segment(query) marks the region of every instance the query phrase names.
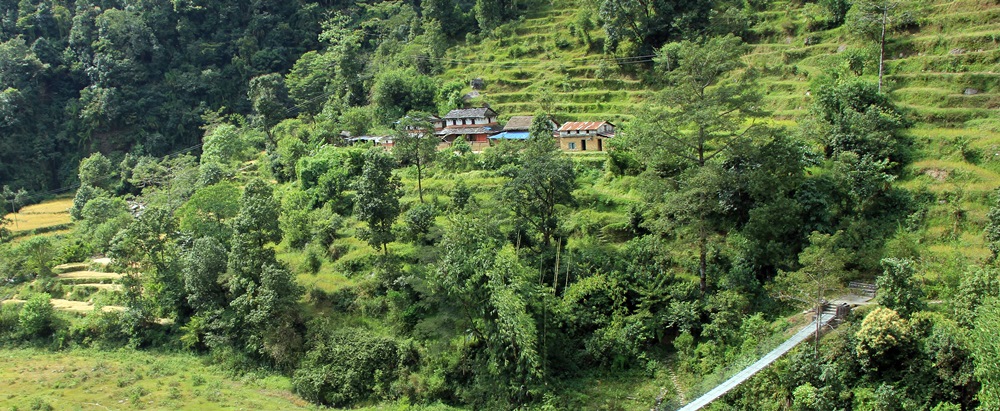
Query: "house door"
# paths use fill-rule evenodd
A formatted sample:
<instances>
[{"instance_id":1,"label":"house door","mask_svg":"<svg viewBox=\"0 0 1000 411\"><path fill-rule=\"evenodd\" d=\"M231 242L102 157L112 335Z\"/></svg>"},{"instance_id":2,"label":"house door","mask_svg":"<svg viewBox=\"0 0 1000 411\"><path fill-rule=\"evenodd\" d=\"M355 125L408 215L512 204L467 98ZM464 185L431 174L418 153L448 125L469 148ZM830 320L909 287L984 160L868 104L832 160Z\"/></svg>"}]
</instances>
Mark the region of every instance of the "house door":
<instances>
[{"instance_id":1,"label":"house door","mask_svg":"<svg viewBox=\"0 0 1000 411\"><path fill-rule=\"evenodd\" d=\"M581 140L581 151L586 151L587 149L586 141L585 140Z\"/></svg>"},{"instance_id":2,"label":"house door","mask_svg":"<svg viewBox=\"0 0 1000 411\"><path fill-rule=\"evenodd\" d=\"M598 147L597 151L603 151L603 141L602 139L598 139L597 141Z\"/></svg>"}]
</instances>

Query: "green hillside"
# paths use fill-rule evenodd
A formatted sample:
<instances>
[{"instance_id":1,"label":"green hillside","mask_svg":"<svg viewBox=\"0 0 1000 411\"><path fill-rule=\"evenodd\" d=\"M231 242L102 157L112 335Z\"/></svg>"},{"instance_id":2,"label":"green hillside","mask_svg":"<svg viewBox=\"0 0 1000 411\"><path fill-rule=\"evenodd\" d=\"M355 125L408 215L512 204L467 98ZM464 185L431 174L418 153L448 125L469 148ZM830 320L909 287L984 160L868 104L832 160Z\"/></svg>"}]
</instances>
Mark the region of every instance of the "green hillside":
<instances>
[{"instance_id":1,"label":"green hillside","mask_svg":"<svg viewBox=\"0 0 1000 411\"><path fill-rule=\"evenodd\" d=\"M56 409L72 402L132 408L242 408L674 410L732 376L805 326L829 301L858 303L817 341L799 346L709 409L884 410L987 410L1000 408L1000 346L988 344L1000 329L1000 243L1000 87L1000 1L903 0L887 35L884 92L877 91L879 44L855 34L860 0L773 1L755 0L638 1L588 0L255 1L242 8L220 1L128 2L116 0L0 1L0 81L18 80L0 95L0 148L0 169L3 193L0 217L0 356L13 365L3 377L15 387L0 407ZM620 126L608 151L564 153L551 142L548 129L534 126L528 141L450 145L426 136L426 114L485 104L508 117L548 112L558 120L609 120ZM646 34L616 32L603 26L624 3L660 18ZM692 27L708 37L664 48L672 67L654 65L653 43L695 37ZM31 201L68 190L76 195L29 206ZM878 287L873 300L849 294ZM373 142L343 139L350 136L392 137ZM115 83L130 73L143 82ZM31 178L30 195L15 192ZM740 80L753 74L759 91Z\"/></svg>"},{"instance_id":2,"label":"green hillside","mask_svg":"<svg viewBox=\"0 0 1000 411\"><path fill-rule=\"evenodd\" d=\"M959 255L978 261L988 255L981 236L991 193L1000 185L1000 149L1000 3L990 0L902 1L900 7L916 16L914 25L887 36L884 86L894 101L907 110L915 125L909 132L917 144L917 158L900 181L905 188L934 192L941 200L928 210L927 226L919 239L931 252L927 257L930 271ZM486 86L471 104L487 103L505 117L547 110L563 121L607 119L613 121L632 120L635 107L650 98L659 88L648 80L649 57L623 55L609 56L603 50L605 34L597 19L597 4L590 0L558 0L533 7L522 19L497 28L493 33L447 50L443 81L484 79ZM853 36L844 26L818 30L826 16L817 4L775 0L764 12L757 13L746 35L753 47L744 63L760 72L759 82L767 107L779 124L794 124L809 116L812 100L810 86L837 68L877 82L878 45ZM850 67L850 59L858 59L859 65Z\"/></svg>"},{"instance_id":3,"label":"green hillside","mask_svg":"<svg viewBox=\"0 0 1000 411\"><path fill-rule=\"evenodd\" d=\"M596 19L596 6L590 0L558 0L550 2L542 2L528 11L522 20L502 26L478 41L450 48L444 61L446 69L441 78L466 82L476 78L484 79L486 86L479 97L472 100L471 105L488 103L503 116L532 114L540 110L550 111L563 120L603 119L617 121L631 118L632 107L650 96L649 85L640 80L635 73L641 64L649 64L650 57L615 57L602 53L605 34Z\"/></svg>"},{"instance_id":4,"label":"green hillside","mask_svg":"<svg viewBox=\"0 0 1000 411\"><path fill-rule=\"evenodd\" d=\"M590 0L558 0L533 7L522 20L502 26L481 40L450 48L444 60L447 70L441 77L447 80L469 80L480 77L487 83L478 102L488 103L504 115L530 114L549 104L554 114L567 119L601 118L630 119L633 106L647 99L655 86L641 80L639 74L651 64L648 57L624 55L610 56L602 52L605 35L597 19L596 4ZM935 125L958 127L971 120L991 117L1000 104L1000 5L993 1L960 0L956 1L902 1L902 8L915 10L917 25L902 33L890 34L887 45L885 85L898 102L911 109L915 119ZM747 35L754 48L745 63L761 71L761 82L769 107L778 116L794 119L806 113L810 105L809 83L832 67L846 66L847 54L865 59L863 76L874 78L877 73L877 47L851 36L843 26L824 30L810 30L823 15L816 4L791 1L774 1L767 11L758 13ZM970 88L975 94L964 94Z\"/></svg>"}]
</instances>

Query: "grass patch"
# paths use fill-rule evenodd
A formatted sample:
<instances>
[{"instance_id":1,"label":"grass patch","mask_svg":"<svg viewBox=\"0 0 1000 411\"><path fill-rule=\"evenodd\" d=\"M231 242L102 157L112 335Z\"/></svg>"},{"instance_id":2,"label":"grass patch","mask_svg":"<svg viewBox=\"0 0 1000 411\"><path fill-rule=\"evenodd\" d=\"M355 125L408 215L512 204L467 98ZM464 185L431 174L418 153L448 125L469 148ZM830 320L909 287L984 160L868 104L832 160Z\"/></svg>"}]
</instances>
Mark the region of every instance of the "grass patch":
<instances>
[{"instance_id":1,"label":"grass patch","mask_svg":"<svg viewBox=\"0 0 1000 411\"><path fill-rule=\"evenodd\" d=\"M43 402L55 409L128 409L166 410L185 409L212 410L247 409L280 409L285 410L316 409L290 392L290 384L287 378L246 376L240 381L235 381L215 366L206 366L201 358L192 355L169 353L152 353L124 350L120 351L76 350L56 353L29 349L0 350L0 360L4 365L0 370L0 380L5 386L4 393L0 394L0 403L12 408L31 409L33 404Z\"/></svg>"}]
</instances>

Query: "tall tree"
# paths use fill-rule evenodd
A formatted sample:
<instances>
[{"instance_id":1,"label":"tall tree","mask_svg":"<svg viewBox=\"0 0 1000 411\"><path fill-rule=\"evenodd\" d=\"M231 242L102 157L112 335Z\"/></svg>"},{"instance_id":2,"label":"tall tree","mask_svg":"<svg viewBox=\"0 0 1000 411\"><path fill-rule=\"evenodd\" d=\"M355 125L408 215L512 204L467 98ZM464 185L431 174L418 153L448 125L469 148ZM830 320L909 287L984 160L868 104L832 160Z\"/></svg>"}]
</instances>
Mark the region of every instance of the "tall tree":
<instances>
[{"instance_id":1,"label":"tall tree","mask_svg":"<svg viewBox=\"0 0 1000 411\"><path fill-rule=\"evenodd\" d=\"M272 73L256 77L250 80L248 95L253 111L251 118L252 124L262 129L268 137L273 149L277 144L273 135L271 129L285 118L290 117L295 114L288 107L293 107L290 103L288 92L282 76L276 73Z\"/></svg>"},{"instance_id":2,"label":"tall tree","mask_svg":"<svg viewBox=\"0 0 1000 411\"><path fill-rule=\"evenodd\" d=\"M422 192L422 181L424 172L431 162L435 159L437 147L440 141L434 134L433 125L429 122L430 114L422 112L412 112L399 121L396 126L393 153L399 162L403 164L411 164L416 168L417 174L418 195L420 202L424 202Z\"/></svg>"},{"instance_id":3,"label":"tall tree","mask_svg":"<svg viewBox=\"0 0 1000 411\"><path fill-rule=\"evenodd\" d=\"M392 157L379 148L373 148L364 153L364 164L361 177L356 181L357 199L355 205L355 215L361 220L366 222L368 226L359 236L365 240L375 249L381 249L384 254L388 254L387 244L395 239L392 226L401 211L399 203L399 199L402 195L400 179L391 173L396 163Z\"/></svg>"},{"instance_id":4,"label":"tall tree","mask_svg":"<svg viewBox=\"0 0 1000 411\"><path fill-rule=\"evenodd\" d=\"M232 224L233 228L232 247L228 259L228 280L229 306L226 319L228 325L225 337L233 338L244 352L255 355L263 355L284 368L296 362L296 353L302 345L302 335L297 330L299 320L296 305L303 291L296 283L288 268L276 259L274 250L267 245L281 241L281 233L278 223L279 205L270 186L262 180L253 180L246 187L240 201L240 209Z\"/></svg>"},{"instance_id":5,"label":"tall tree","mask_svg":"<svg viewBox=\"0 0 1000 411\"><path fill-rule=\"evenodd\" d=\"M544 247L549 248L552 237L559 227L558 206L571 204L574 200L572 193L576 186L576 177L572 162L565 154L557 150L550 131L536 130L530 137L526 147L520 155L521 167L517 169L512 179L505 184L501 192L501 197L517 218L527 224L541 234ZM547 121L545 116L539 115L534 118L534 123L543 123Z\"/></svg>"},{"instance_id":6,"label":"tall tree","mask_svg":"<svg viewBox=\"0 0 1000 411\"><path fill-rule=\"evenodd\" d=\"M435 290L434 299L443 307L452 308L445 311L458 313L457 322L472 338L466 340L467 348L465 353L475 365L469 371L476 383L461 389L470 396L466 400L483 408L508 407L512 404L523 404L530 400L529 395L545 378L542 357L539 353L538 320L531 314L529 301L542 292L528 278L530 270L520 264L512 246L502 246L505 241L496 221L489 214L477 215L459 213L454 215L441 243L443 255L431 282Z\"/></svg>"},{"instance_id":7,"label":"tall tree","mask_svg":"<svg viewBox=\"0 0 1000 411\"><path fill-rule=\"evenodd\" d=\"M706 0L684 1L656 0L603 0L600 4L599 13L608 37L606 47L611 51L615 51L621 42L627 40L639 49L640 53L645 54L671 40L675 40L682 36L692 38L705 32L714 3Z\"/></svg>"},{"instance_id":8,"label":"tall tree","mask_svg":"<svg viewBox=\"0 0 1000 411\"><path fill-rule=\"evenodd\" d=\"M806 131L807 135L812 135L824 146L825 154L833 159L843 153L849 152L876 162L885 160L889 162L892 170L898 172L910 159L909 150L911 142L903 133L904 129L911 126L903 111L893 103L888 95L880 92L872 83L852 78L822 85L816 93L815 102L812 111L815 117L814 122Z\"/></svg>"},{"instance_id":9,"label":"tall tree","mask_svg":"<svg viewBox=\"0 0 1000 411\"><path fill-rule=\"evenodd\" d=\"M28 195L27 191L25 189L21 188L16 191L12 190L8 185L4 185L0 194L2 194L4 201L9 204L15 226L17 229L17 214L27 201Z\"/></svg>"},{"instance_id":10,"label":"tall tree","mask_svg":"<svg viewBox=\"0 0 1000 411\"><path fill-rule=\"evenodd\" d=\"M894 32L913 22L914 18L908 8L904 8L901 2L893 0L859 0L854 2L846 16L846 24L850 32L866 40L877 41L879 45L878 78L878 92L882 90L886 44L886 35Z\"/></svg>"},{"instance_id":11,"label":"tall tree","mask_svg":"<svg viewBox=\"0 0 1000 411\"><path fill-rule=\"evenodd\" d=\"M836 248L837 235L832 236L815 232L810 237L810 246L803 250L799 257L799 261L802 267L798 270L791 272L781 272L775 280L774 285L779 299L794 300L811 307L814 311L817 319L815 335L817 347L821 328L819 319L822 314L823 304L828 294L841 288L840 280L845 271L845 263L847 259L844 250Z\"/></svg>"},{"instance_id":12,"label":"tall tree","mask_svg":"<svg viewBox=\"0 0 1000 411\"><path fill-rule=\"evenodd\" d=\"M113 237L110 255L128 276L124 281L128 287L129 302L127 307L139 316L144 321L153 321L156 316L171 318L182 324L190 313L185 296L178 258L179 249L173 237L176 233L176 219L167 209L153 206L146 209Z\"/></svg>"},{"instance_id":13,"label":"tall tree","mask_svg":"<svg viewBox=\"0 0 1000 411\"><path fill-rule=\"evenodd\" d=\"M78 169L78 174L81 186L89 186L109 190L117 173L115 168L109 159L98 151L90 156L80 161Z\"/></svg>"},{"instance_id":14,"label":"tall tree","mask_svg":"<svg viewBox=\"0 0 1000 411\"><path fill-rule=\"evenodd\" d=\"M656 58L657 68L670 86L657 96L657 104L645 107L636 125L630 128L623 146L630 147L647 165L649 175L660 184L677 181L673 190L669 189L656 201L666 206L664 227L680 227L679 233L694 236L698 246L698 272L703 292L707 290L708 256L711 237L720 231L721 223L718 218L720 202L712 200L720 183L718 165L733 145L757 132L754 120L764 115L760 108L760 98L753 75L738 70L744 66L740 59L747 49L740 38L728 35L697 42L687 41L665 45Z\"/></svg>"}]
</instances>

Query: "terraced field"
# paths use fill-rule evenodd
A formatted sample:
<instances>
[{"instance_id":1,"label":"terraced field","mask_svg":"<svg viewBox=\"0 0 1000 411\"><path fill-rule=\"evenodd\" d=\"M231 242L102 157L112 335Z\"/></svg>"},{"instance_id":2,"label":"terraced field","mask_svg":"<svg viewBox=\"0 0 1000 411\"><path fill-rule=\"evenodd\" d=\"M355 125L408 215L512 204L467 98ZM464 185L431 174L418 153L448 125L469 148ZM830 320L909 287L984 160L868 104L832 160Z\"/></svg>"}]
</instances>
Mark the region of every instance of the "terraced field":
<instances>
[{"instance_id":1,"label":"terraced field","mask_svg":"<svg viewBox=\"0 0 1000 411\"><path fill-rule=\"evenodd\" d=\"M64 264L53 267L53 271L57 274L56 278L66 294L66 298L52 298L50 301L56 310L81 314L92 313L99 304L103 312L116 311L123 311L126 307L100 303L107 300L110 295L122 291L122 286L116 282L121 279L122 275L117 273L96 271L89 270L93 267L103 267L107 265L106 259L96 259L86 262ZM20 304L26 301L18 298L9 298L0 302L4 304Z\"/></svg>"},{"instance_id":2,"label":"terraced field","mask_svg":"<svg viewBox=\"0 0 1000 411\"><path fill-rule=\"evenodd\" d=\"M917 19L914 26L888 36L884 88L916 123L910 133L916 144L916 160L897 182L918 195L926 191L935 197L924 209L921 226L905 235L922 247L923 271L929 281L955 281L938 275L948 271L961 272L964 264L989 256L981 233L996 190L1000 185L1000 2L993 0L902 0L903 8L912 11ZM603 119L624 122L631 120L634 106L650 99L657 87L633 74L635 66L649 58L641 56L608 56L603 54L604 35L590 0L558 0L536 7L523 20L506 25L475 43L450 49L443 79L464 81L482 77L486 85L472 104L488 103L503 116L531 114L543 108L561 120ZM877 45L860 40L843 28L812 30L810 10L799 1L772 1L768 11L757 14L753 27L752 51L744 61L758 72L765 102L776 123L792 126L810 113L814 84L833 70L856 76L847 65L848 56L861 56L860 76L876 81L878 72Z\"/></svg>"},{"instance_id":3,"label":"terraced field","mask_svg":"<svg viewBox=\"0 0 1000 411\"><path fill-rule=\"evenodd\" d=\"M557 0L550 2L542 2L527 15L523 21L502 27L475 44L452 48L445 63L447 69L443 76L446 80L459 80L466 83L475 78L482 78L487 84L480 97L473 100L473 104L487 103L504 117L515 115L529 115L541 110L554 113L561 121L602 119L618 122L632 118L631 107L649 97L648 85L633 76L621 73L617 66L627 67L646 63L650 58L629 58L617 60L602 53L604 34L596 20L596 10L581 12L580 5L584 1Z\"/></svg>"},{"instance_id":4,"label":"terraced field","mask_svg":"<svg viewBox=\"0 0 1000 411\"><path fill-rule=\"evenodd\" d=\"M73 198L60 198L25 207L17 213L6 214L5 218L10 221L5 227L11 231L15 237L36 233L49 233L66 230L72 225L69 210L72 206Z\"/></svg>"}]
</instances>

